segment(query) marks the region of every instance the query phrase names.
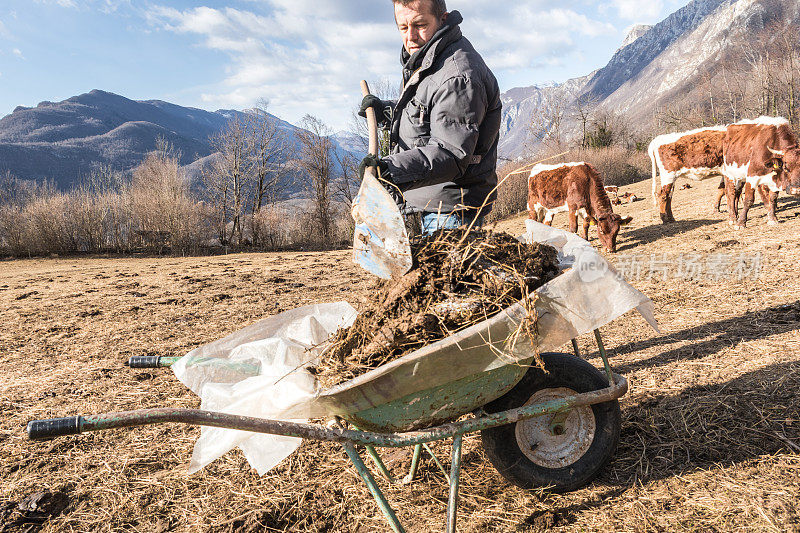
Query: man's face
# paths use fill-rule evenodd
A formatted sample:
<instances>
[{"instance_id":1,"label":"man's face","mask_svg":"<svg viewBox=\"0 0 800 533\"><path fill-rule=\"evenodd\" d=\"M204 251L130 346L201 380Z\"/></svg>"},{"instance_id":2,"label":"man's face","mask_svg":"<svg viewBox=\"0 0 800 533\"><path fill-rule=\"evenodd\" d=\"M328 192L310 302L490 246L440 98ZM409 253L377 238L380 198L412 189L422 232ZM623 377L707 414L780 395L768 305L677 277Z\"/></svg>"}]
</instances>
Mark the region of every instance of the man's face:
<instances>
[{"instance_id":1,"label":"man's face","mask_svg":"<svg viewBox=\"0 0 800 533\"><path fill-rule=\"evenodd\" d=\"M395 18L403 40L403 44L407 52L412 55L429 41L442 26L446 15L439 19L433 14L431 2L427 0L417 0L406 6L399 4L394 4Z\"/></svg>"}]
</instances>

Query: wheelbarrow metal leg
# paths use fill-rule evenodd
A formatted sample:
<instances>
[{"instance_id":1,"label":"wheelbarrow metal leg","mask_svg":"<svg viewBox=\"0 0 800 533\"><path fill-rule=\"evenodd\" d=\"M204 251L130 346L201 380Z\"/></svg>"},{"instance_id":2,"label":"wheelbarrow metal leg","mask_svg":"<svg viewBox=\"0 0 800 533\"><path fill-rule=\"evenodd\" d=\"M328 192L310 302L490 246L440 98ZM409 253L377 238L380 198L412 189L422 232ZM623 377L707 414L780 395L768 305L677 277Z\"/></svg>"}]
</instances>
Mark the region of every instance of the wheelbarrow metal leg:
<instances>
[{"instance_id":1,"label":"wheelbarrow metal leg","mask_svg":"<svg viewBox=\"0 0 800 533\"><path fill-rule=\"evenodd\" d=\"M601 335L599 330L594 330L594 333L600 355L603 361L606 373L608 377L609 384L614 384L613 372L610 365Z\"/></svg>"},{"instance_id":2,"label":"wheelbarrow metal leg","mask_svg":"<svg viewBox=\"0 0 800 533\"><path fill-rule=\"evenodd\" d=\"M578 343L576 339L572 339L571 344L572 342L573 351L575 356L580 358L581 356L579 347Z\"/></svg>"},{"instance_id":3,"label":"wheelbarrow metal leg","mask_svg":"<svg viewBox=\"0 0 800 533\"><path fill-rule=\"evenodd\" d=\"M427 443L424 443L423 446L428 453L431 457L445 478L445 479L449 479L449 475L445 468L435 455L433 451Z\"/></svg>"},{"instance_id":4,"label":"wheelbarrow metal leg","mask_svg":"<svg viewBox=\"0 0 800 533\"><path fill-rule=\"evenodd\" d=\"M381 457L374 447L370 446L366 446L366 450L381 474L389 483L394 484L395 481L388 468L383 461Z\"/></svg>"},{"instance_id":5,"label":"wheelbarrow metal leg","mask_svg":"<svg viewBox=\"0 0 800 533\"><path fill-rule=\"evenodd\" d=\"M362 460L357 451L352 443L344 442L343 446L348 456L366 485L395 533L405 533L404 529L400 523L394 511L378 486L374 478L367 467Z\"/></svg>"},{"instance_id":6,"label":"wheelbarrow metal leg","mask_svg":"<svg viewBox=\"0 0 800 533\"><path fill-rule=\"evenodd\" d=\"M453 441L452 456L450 478L450 487L447 514L447 533L456 533L456 523L458 500L462 451L463 434L456 434Z\"/></svg>"},{"instance_id":7,"label":"wheelbarrow metal leg","mask_svg":"<svg viewBox=\"0 0 800 533\"><path fill-rule=\"evenodd\" d=\"M419 464L421 454L422 450L422 444L417 444L414 448L411 464L410 470L407 476L403 480L403 484L410 484L415 479Z\"/></svg>"}]
</instances>

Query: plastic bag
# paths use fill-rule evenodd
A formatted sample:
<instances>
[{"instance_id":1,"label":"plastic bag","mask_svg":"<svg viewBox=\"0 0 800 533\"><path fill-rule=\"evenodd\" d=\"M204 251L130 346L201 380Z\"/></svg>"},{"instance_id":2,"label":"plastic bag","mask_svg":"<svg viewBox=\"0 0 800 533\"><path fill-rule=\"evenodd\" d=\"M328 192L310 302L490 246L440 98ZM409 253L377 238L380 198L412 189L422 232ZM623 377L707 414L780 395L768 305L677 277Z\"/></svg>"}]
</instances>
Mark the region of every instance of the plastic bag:
<instances>
[{"instance_id":1,"label":"plastic bag","mask_svg":"<svg viewBox=\"0 0 800 533\"><path fill-rule=\"evenodd\" d=\"M173 365L172 369L176 377L200 397L201 409L238 415L277 419L297 405L308 402L317 394L315 377L305 369L305 365L319 354L319 346L340 327L348 327L355 320L356 312L350 304L342 302L301 307L260 321L222 339L193 350ZM201 436L195 445L189 472L195 472L236 447L242 450L250 464L262 475L278 464L300 446L300 439L203 426Z\"/></svg>"}]
</instances>

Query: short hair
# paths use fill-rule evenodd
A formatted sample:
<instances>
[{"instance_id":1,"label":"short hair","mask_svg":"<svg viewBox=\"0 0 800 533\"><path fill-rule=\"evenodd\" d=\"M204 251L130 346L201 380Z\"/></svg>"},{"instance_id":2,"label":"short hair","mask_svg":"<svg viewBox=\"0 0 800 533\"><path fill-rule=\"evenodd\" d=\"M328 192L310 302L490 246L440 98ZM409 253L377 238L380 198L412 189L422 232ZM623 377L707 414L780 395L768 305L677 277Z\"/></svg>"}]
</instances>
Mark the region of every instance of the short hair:
<instances>
[{"instance_id":1,"label":"short hair","mask_svg":"<svg viewBox=\"0 0 800 533\"><path fill-rule=\"evenodd\" d=\"M432 12L437 18L441 18L446 12L447 14L446 0L418 0L420 1L426 1L430 4ZM406 7L417 0L392 0L393 4L400 4Z\"/></svg>"}]
</instances>

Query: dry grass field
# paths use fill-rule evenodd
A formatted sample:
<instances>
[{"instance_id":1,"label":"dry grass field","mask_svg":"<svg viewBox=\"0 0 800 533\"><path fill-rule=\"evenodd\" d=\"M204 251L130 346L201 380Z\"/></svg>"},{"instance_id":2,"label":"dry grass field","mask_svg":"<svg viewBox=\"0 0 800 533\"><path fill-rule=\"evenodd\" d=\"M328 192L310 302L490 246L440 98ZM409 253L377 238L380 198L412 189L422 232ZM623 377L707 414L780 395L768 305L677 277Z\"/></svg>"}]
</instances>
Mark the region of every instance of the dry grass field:
<instances>
[{"instance_id":1,"label":"dry grass field","mask_svg":"<svg viewBox=\"0 0 800 533\"><path fill-rule=\"evenodd\" d=\"M385 531L383 518L338 445L307 443L286 462L262 478L256 475L237 451L190 477L185 471L199 429L167 425L89 434L46 442L27 441L24 426L32 419L162 406L197 407L200 401L167 371L131 371L122 364L132 355L179 355L266 316L312 302L347 300L357 305L374 283L342 253L276 253L194 258L57 258L0 262L0 531L237 531ZM800 201L783 198L779 206L779 227L767 227L760 203L751 212L750 228L734 233L723 215L709 209L717 181L710 180L677 192L674 206L677 223L663 227L653 214L648 181L623 188L644 199L616 209L635 218L621 235L615 261L620 268L643 267L632 283L654 300L662 333L652 331L633 313L603 329L616 371L628 377L632 390L622 401L623 428L616 459L590 487L565 495L522 491L506 483L485 460L478 435L466 439L459 531L800 531ZM423 462L420 480L409 486L386 487L386 493L410 531L425 532L443 530L447 483L432 461ZM729 258L734 263L759 257L762 275L755 280L709 269ZM390 452L389 463L398 472L409 465L410 453ZM521 234L525 219L520 217L500 223L499 228ZM678 272L680 256L705 269L699 273ZM591 362L600 364L588 338L580 341ZM448 442L433 448L442 460L448 459ZM555 224L564 228L567 218L562 214Z\"/></svg>"}]
</instances>

